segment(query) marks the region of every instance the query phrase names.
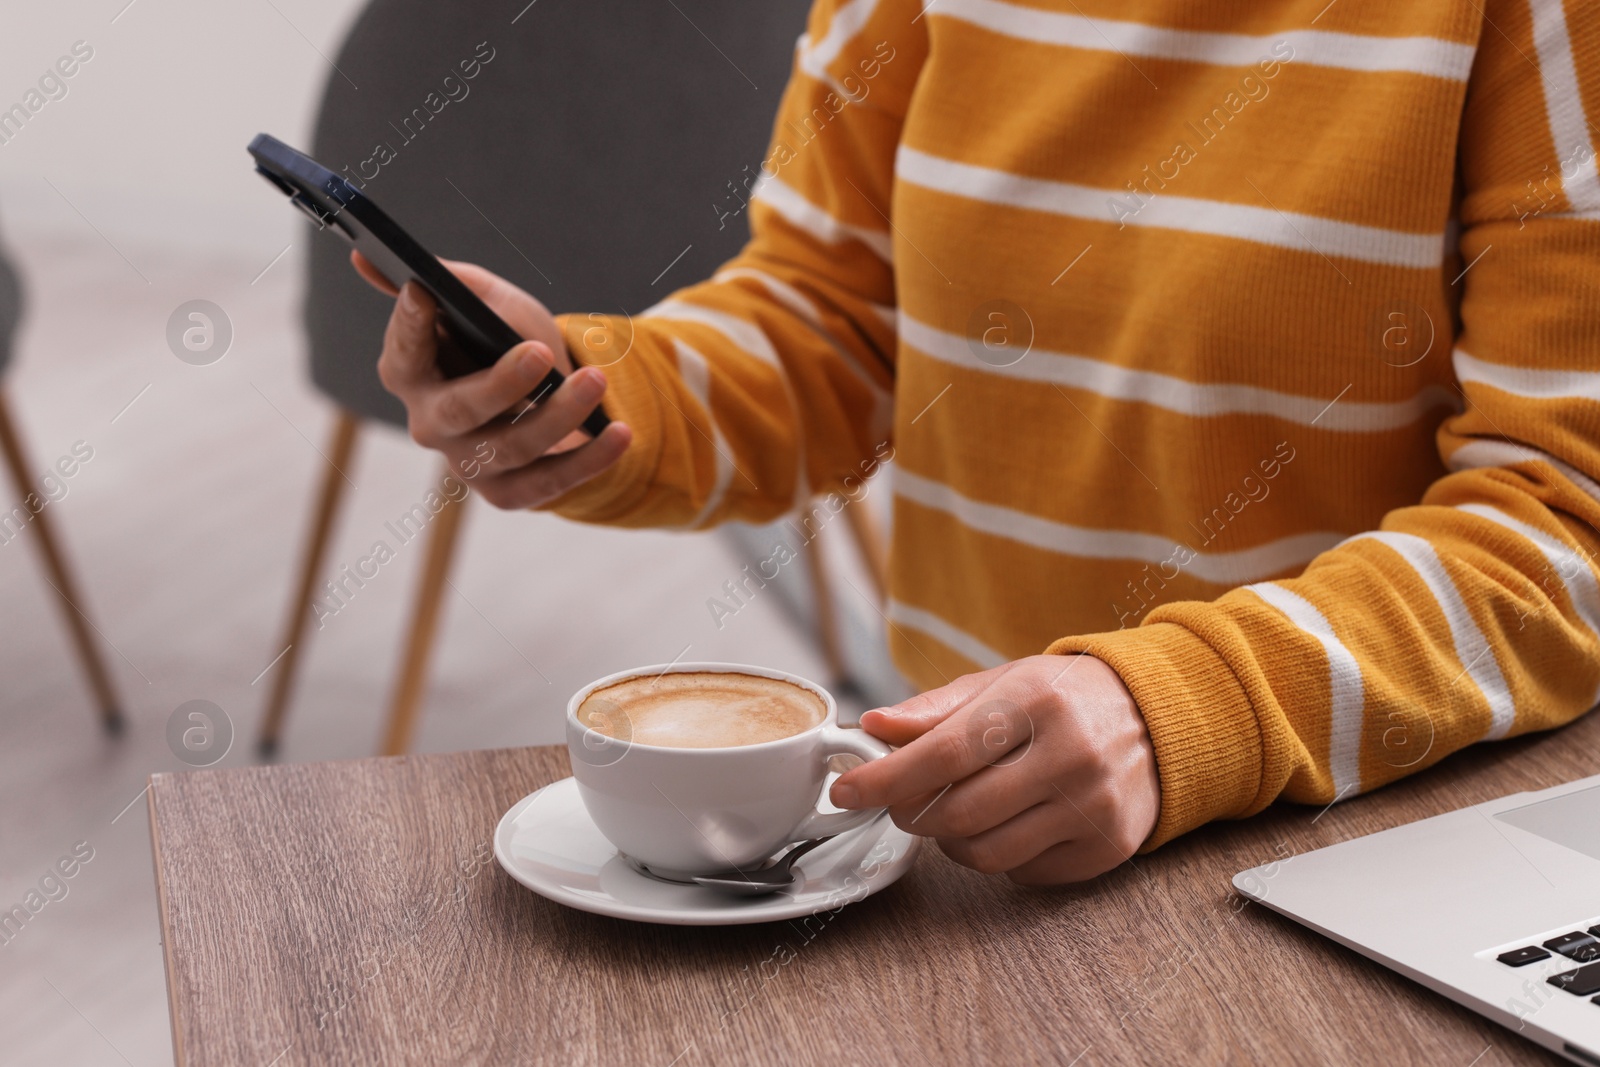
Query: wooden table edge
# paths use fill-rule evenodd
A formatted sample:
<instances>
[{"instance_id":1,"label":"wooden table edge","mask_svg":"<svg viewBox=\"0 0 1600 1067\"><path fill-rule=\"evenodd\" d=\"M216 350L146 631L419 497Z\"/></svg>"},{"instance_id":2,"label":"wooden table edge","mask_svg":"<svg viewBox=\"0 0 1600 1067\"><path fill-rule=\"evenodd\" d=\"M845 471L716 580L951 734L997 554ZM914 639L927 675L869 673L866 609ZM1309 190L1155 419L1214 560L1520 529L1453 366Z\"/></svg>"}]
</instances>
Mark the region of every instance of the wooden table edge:
<instances>
[{"instance_id":1,"label":"wooden table edge","mask_svg":"<svg viewBox=\"0 0 1600 1067\"><path fill-rule=\"evenodd\" d=\"M160 835L156 804L156 792L161 780L169 776L164 773L150 774L147 792L147 808L149 816L152 861L157 899L158 921L161 931L162 956L172 1038L173 1061L176 1067L184 1067L184 1049L178 1015L178 999L174 981L176 973L171 932L172 926L161 862Z\"/></svg>"},{"instance_id":2,"label":"wooden table edge","mask_svg":"<svg viewBox=\"0 0 1600 1067\"><path fill-rule=\"evenodd\" d=\"M1553 760L1551 744L1600 729L1600 715L1582 725L1575 723L1563 730L1535 733L1507 742L1512 747L1495 754L1489 746L1473 746L1475 755L1458 754L1453 772L1441 768L1395 783L1396 790L1373 790L1351 805L1352 825L1314 835L1325 839L1305 851L1361 837L1493 799L1572 781L1593 770L1564 758L1570 749L1563 744ZM168 805L190 771L151 774L147 805L151 816L151 836L175 1064L181 1067L187 1062L176 978L184 974L175 952L175 921L168 895L182 899L182 881L166 886L163 878L161 829L157 819L158 803ZM1264 909L1270 925L1284 924L1310 934L1335 953L1352 952L1361 958L1362 971L1380 972L1426 994L1430 1013L1462 1010L1489 1027L1497 1038L1517 1033L1410 975L1289 917ZM274 771L290 767L391 764L479 755L498 757L514 752L563 753L563 744L509 746L389 757L357 757L293 764L214 769L224 773ZM1270 810L1250 819L1214 824L1195 835L1206 838L1274 818ZM1212 840L1191 842L1203 864L1219 843ZM1534 1054L1560 1055L1520 1037L1516 1044ZM1225 873L1220 884L1231 898L1241 898ZM202 1042L208 1036L189 1016L190 1031ZM1182 874L1174 884L1163 883L1169 892L1177 891L1188 876ZM1309 821L1311 829L1333 805L1329 805ZM1311 806L1289 805L1307 814ZM1465 797L1451 783L1465 786ZM169 822L177 815L168 809Z\"/></svg>"}]
</instances>

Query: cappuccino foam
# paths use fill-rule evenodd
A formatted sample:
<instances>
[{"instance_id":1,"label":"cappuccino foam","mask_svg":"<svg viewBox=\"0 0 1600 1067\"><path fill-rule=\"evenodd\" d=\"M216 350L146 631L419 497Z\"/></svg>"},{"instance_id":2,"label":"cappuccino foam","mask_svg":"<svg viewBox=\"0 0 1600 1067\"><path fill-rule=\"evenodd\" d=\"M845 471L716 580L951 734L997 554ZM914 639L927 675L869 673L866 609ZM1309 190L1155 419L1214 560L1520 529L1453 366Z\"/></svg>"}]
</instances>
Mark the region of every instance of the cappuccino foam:
<instances>
[{"instance_id":1,"label":"cappuccino foam","mask_svg":"<svg viewBox=\"0 0 1600 1067\"><path fill-rule=\"evenodd\" d=\"M580 723L600 734L647 745L690 748L716 748L758 744L798 734L823 722L827 706L818 694L787 681L731 672L686 671L626 679L590 693L576 711Z\"/></svg>"}]
</instances>

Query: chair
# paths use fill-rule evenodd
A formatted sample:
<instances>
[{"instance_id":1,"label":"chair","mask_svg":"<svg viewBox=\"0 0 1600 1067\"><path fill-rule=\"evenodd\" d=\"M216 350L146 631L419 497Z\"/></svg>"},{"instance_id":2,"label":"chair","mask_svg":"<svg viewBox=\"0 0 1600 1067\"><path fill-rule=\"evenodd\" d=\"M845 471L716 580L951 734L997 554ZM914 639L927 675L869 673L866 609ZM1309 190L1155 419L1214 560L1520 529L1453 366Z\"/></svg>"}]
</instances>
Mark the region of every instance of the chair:
<instances>
[{"instance_id":1,"label":"chair","mask_svg":"<svg viewBox=\"0 0 1600 1067\"><path fill-rule=\"evenodd\" d=\"M321 105L312 153L322 164L361 177L369 195L440 255L477 262L523 286L554 310L641 311L685 282L707 277L748 239L745 224L720 226L718 212L729 187L750 179L763 156L809 0L778 0L758 5L719 0L640 5L634 0L588 0L531 4L512 20L501 3L376 0L359 17L337 57ZM375 376L375 359L392 304L353 275L341 244L319 236L310 244L310 280L305 308L312 381L339 406L283 635L275 650L287 647L266 706L257 745L268 756L278 745L317 584L356 441L367 421L404 427L404 409ZM450 504L434 520L380 752L406 752L413 736L446 577L465 505ZM843 670L830 613L808 605L831 663ZM813 590L827 596L819 556L812 555Z\"/></svg>"},{"instance_id":2,"label":"chair","mask_svg":"<svg viewBox=\"0 0 1600 1067\"><path fill-rule=\"evenodd\" d=\"M24 449L4 388L0 385L0 450L21 502L0 514L0 542L8 544L29 529L33 530L47 572L45 576L55 592L98 707L101 723L106 731L114 736L123 730L124 720L113 684L90 630L94 627L84 610L85 602L55 530L55 516L35 482L35 467ZM12 342L23 311L22 289L18 277L6 258L0 255L0 380L3 376L12 356ZM36 511L31 501L41 502Z\"/></svg>"}]
</instances>

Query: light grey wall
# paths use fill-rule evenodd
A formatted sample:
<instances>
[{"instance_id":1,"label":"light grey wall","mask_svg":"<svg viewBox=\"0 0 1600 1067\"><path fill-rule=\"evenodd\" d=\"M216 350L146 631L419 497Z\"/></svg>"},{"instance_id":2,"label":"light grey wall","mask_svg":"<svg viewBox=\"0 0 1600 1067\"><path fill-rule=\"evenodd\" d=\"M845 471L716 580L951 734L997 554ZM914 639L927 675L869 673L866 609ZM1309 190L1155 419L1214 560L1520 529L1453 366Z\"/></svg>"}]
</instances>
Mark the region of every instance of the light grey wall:
<instances>
[{"instance_id":1,"label":"light grey wall","mask_svg":"<svg viewBox=\"0 0 1600 1067\"><path fill-rule=\"evenodd\" d=\"M356 0L132 0L38 0L0 4L0 112L19 102L76 42L85 41L94 53L65 84L66 95L46 102L0 150L0 215L8 228L70 232L199 248L224 248L262 256L263 264L290 239L292 215L253 173L244 148L251 136L265 130L298 145L308 141L313 106L332 70L330 58L362 5Z\"/></svg>"}]
</instances>

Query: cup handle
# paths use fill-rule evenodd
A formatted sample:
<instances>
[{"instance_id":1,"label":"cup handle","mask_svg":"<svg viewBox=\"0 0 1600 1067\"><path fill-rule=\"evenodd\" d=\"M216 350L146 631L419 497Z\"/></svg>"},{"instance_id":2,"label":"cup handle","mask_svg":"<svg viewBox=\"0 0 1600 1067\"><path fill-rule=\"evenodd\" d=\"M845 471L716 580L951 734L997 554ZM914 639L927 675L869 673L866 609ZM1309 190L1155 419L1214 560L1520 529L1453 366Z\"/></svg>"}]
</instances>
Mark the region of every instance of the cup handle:
<instances>
[{"instance_id":1,"label":"cup handle","mask_svg":"<svg viewBox=\"0 0 1600 1067\"><path fill-rule=\"evenodd\" d=\"M855 755L868 762L890 754L891 747L860 729L844 729L837 726L830 726L825 729L821 743L824 763L837 755ZM876 817L884 809L870 808L852 811L824 812L814 810L799 823L791 835L791 839L797 841L832 836L857 827Z\"/></svg>"}]
</instances>

